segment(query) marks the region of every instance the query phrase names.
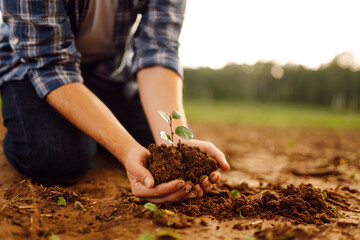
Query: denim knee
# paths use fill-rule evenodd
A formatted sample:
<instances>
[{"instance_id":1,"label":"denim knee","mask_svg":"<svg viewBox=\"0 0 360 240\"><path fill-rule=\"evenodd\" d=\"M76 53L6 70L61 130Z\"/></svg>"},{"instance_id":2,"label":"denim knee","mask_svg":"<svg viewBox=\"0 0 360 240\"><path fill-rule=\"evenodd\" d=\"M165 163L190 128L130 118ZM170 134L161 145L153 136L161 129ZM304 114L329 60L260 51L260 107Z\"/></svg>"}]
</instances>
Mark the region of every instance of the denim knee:
<instances>
[{"instance_id":1,"label":"denim knee","mask_svg":"<svg viewBox=\"0 0 360 240\"><path fill-rule=\"evenodd\" d=\"M96 143L90 138L70 123L46 102L37 96L34 88L28 79L20 81L12 81L5 84L1 87L2 101L2 113L5 127L8 129L3 142L4 152L8 160L16 170L27 177L55 184L59 183L67 178L75 178L82 175L91 167L92 159L96 151Z\"/></svg>"},{"instance_id":2,"label":"denim knee","mask_svg":"<svg viewBox=\"0 0 360 240\"><path fill-rule=\"evenodd\" d=\"M25 142L21 143L12 141L10 135L6 134L3 142L4 152L8 160L17 171L23 175L35 181L35 182L47 185L68 185L75 181L89 169L92 167L92 158L94 157L96 150L96 143L92 140L90 138L81 140L76 143L53 146L49 141L49 145L44 145L44 142L40 140L41 144L33 140L33 143Z\"/></svg>"}]
</instances>

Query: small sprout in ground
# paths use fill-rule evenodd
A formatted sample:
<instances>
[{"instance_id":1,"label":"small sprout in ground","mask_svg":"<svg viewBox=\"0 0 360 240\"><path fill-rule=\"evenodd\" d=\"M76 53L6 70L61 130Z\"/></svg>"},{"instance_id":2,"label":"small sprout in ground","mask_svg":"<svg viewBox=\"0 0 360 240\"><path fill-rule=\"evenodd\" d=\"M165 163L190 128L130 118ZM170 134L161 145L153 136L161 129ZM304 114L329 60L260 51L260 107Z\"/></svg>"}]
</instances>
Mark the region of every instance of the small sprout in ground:
<instances>
[{"instance_id":1,"label":"small sprout in ground","mask_svg":"<svg viewBox=\"0 0 360 240\"><path fill-rule=\"evenodd\" d=\"M338 212L337 211L336 207L334 206L331 207L334 213Z\"/></svg>"},{"instance_id":2,"label":"small sprout in ground","mask_svg":"<svg viewBox=\"0 0 360 240\"><path fill-rule=\"evenodd\" d=\"M59 196L57 201L57 205L60 206L66 206L67 204L65 198L63 196Z\"/></svg>"},{"instance_id":3,"label":"small sprout in ground","mask_svg":"<svg viewBox=\"0 0 360 240\"><path fill-rule=\"evenodd\" d=\"M61 240L60 237L59 237L55 235L52 235L48 237L47 240Z\"/></svg>"},{"instance_id":4,"label":"small sprout in ground","mask_svg":"<svg viewBox=\"0 0 360 240\"><path fill-rule=\"evenodd\" d=\"M295 145L295 140L292 138L291 137L288 141L288 147L289 149L293 149Z\"/></svg>"},{"instance_id":5,"label":"small sprout in ground","mask_svg":"<svg viewBox=\"0 0 360 240\"><path fill-rule=\"evenodd\" d=\"M193 138L194 137L192 131L188 128L184 126L180 126L175 129L175 133L173 130L173 119L179 119L182 117L180 113L179 112L174 110L170 115L167 114L161 110L158 110L158 112L165 121L166 121L170 128L171 135L163 131L160 132L160 137L173 145L174 138L174 134L175 134L182 138L186 140L189 140Z\"/></svg>"},{"instance_id":6,"label":"small sprout in ground","mask_svg":"<svg viewBox=\"0 0 360 240\"><path fill-rule=\"evenodd\" d=\"M241 210L239 213L239 217L242 219L244 219L244 217L242 215Z\"/></svg>"},{"instance_id":7,"label":"small sprout in ground","mask_svg":"<svg viewBox=\"0 0 360 240\"><path fill-rule=\"evenodd\" d=\"M294 233L292 231L288 236L280 238L280 240L289 240L293 238L294 237Z\"/></svg>"},{"instance_id":8,"label":"small sprout in ground","mask_svg":"<svg viewBox=\"0 0 360 240\"><path fill-rule=\"evenodd\" d=\"M245 240L256 240L252 237L254 236L247 236L246 235Z\"/></svg>"},{"instance_id":9,"label":"small sprout in ground","mask_svg":"<svg viewBox=\"0 0 360 240\"><path fill-rule=\"evenodd\" d=\"M111 216L107 219L109 220L113 220L117 218L115 216Z\"/></svg>"},{"instance_id":10,"label":"small sprout in ground","mask_svg":"<svg viewBox=\"0 0 360 240\"><path fill-rule=\"evenodd\" d=\"M155 240L155 236L150 233L146 232L142 233L139 237L138 240Z\"/></svg>"},{"instance_id":11,"label":"small sprout in ground","mask_svg":"<svg viewBox=\"0 0 360 240\"><path fill-rule=\"evenodd\" d=\"M327 194L324 190L323 192L321 192L322 199L325 200L326 200L327 196Z\"/></svg>"},{"instance_id":12,"label":"small sprout in ground","mask_svg":"<svg viewBox=\"0 0 360 240\"><path fill-rule=\"evenodd\" d=\"M156 238L163 239L169 239L180 240L180 237L175 232L169 231L163 230L165 231L159 231L156 236L158 237Z\"/></svg>"},{"instance_id":13,"label":"small sprout in ground","mask_svg":"<svg viewBox=\"0 0 360 240\"><path fill-rule=\"evenodd\" d=\"M157 208L155 204L151 203L145 203L144 206L144 208L149 210L152 211L157 211Z\"/></svg>"},{"instance_id":14,"label":"small sprout in ground","mask_svg":"<svg viewBox=\"0 0 360 240\"><path fill-rule=\"evenodd\" d=\"M153 212L154 212L153 217L154 218L161 218L162 216L162 215L158 210L155 204L151 203L145 203L144 206L144 208L149 210Z\"/></svg>"},{"instance_id":15,"label":"small sprout in ground","mask_svg":"<svg viewBox=\"0 0 360 240\"><path fill-rule=\"evenodd\" d=\"M173 223L173 221L172 223L169 219L167 222L167 226L171 226Z\"/></svg>"},{"instance_id":16,"label":"small sprout in ground","mask_svg":"<svg viewBox=\"0 0 360 240\"><path fill-rule=\"evenodd\" d=\"M354 173L353 172L350 176L351 179L355 179L356 178L356 174Z\"/></svg>"},{"instance_id":17,"label":"small sprout in ground","mask_svg":"<svg viewBox=\"0 0 360 240\"><path fill-rule=\"evenodd\" d=\"M165 209L164 212L169 215L173 215L176 213L170 210L166 209Z\"/></svg>"},{"instance_id":18,"label":"small sprout in ground","mask_svg":"<svg viewBox=\"0 0 360 240\"><path fill-rule=\"evenodd\" d=\"M231 190L230 194L233 196L240 196L240 195L239 191L235 190Z\"/></svg>"}]
</instances>

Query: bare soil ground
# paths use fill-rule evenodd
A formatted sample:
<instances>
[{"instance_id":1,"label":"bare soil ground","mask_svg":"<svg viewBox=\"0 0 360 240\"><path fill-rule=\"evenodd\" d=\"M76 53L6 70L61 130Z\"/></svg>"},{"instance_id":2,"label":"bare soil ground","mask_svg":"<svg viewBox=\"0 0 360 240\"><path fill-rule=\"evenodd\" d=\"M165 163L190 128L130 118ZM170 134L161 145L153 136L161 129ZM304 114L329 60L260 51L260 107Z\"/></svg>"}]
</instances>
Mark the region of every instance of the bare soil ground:
<instances>
[{"instance_id":1,"label":"bare soil ground","mask_svg":"<svg viewBox=\"0 0 360 240\"><path fill-rule=\"evenodd\" d=\"M197 138L211 141L224 151L232 167L231 171L223 173L222 183L207 196L201 199L186 201L182 203L158 205L158 209L155 213L145 209L142 202L131 194L128 181L124 169L111 157L102 154L96 157L96 168L88 172L77 184L67 188L53 187L52 188L35 185L14 171L0 152L0 239L10 240L21 239L49 239L54 234L62 240L73 239L138 239L142 233L148 232L160 239L174 239L170 235L174 233L181 239L352 239L360 239L360 131L290 128L252 127L248 126L192 123ZM60 195L66 199L66 206L56 205ZM236 190L241 194L235 197L230 194L230 190ZM1 129L1 137L6 130Z\"/></svg>"}]
</instances>

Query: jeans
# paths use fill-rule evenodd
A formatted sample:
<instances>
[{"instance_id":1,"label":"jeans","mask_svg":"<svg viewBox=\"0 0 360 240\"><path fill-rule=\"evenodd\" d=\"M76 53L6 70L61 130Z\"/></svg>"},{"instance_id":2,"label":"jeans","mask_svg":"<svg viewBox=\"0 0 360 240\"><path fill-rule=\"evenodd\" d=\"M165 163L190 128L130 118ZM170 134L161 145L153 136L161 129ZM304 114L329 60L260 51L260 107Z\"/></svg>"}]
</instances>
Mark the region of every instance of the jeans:
<instances>
[{"instance_id":1,"label":"jeans","mask_svg":"<svg viewBox=\"0 0 360 240\"><path fill-rule=\"evenodd\" d=\"M13 167L20 173L38 183L49 185L68 185L73 183L89 169L93 167L92 160L97 150L97 143L79 130L64 118L45 101L38 97L33 86L27 78L21 81L11 81L3 85L1 89L2 97L2 115L7 132L3 141L3 147L5 155ZM130 88L128 83L117 83L96 79L92 73L91 68L83 67L82 69L85 85L97 95L110 109L132 136L141 144L146 147L154 141L139 99L139 95L134 87ZM125 94L132 89L134 93L130 96Z\"/></svg>"}]
</instances>

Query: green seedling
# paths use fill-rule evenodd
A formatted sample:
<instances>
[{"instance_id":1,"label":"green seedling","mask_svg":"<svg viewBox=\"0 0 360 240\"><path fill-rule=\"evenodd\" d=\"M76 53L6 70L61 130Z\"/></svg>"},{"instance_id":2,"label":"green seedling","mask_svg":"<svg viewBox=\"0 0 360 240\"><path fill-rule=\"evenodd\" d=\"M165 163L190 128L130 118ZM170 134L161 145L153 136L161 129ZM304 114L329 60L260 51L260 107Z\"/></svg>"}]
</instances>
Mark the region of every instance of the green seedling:
<instances>
[{"instance_id":1,"label":"green seedling","mask_svg":"<svg viewBox=\"0 0 360 240\"><path fill-rule=\"evenodd\" d=\"M138 239L141 240L155 240L155 236L148 232L145 232L141 234Z\"/></svg>"},{"instance_id":2,"label":"green seedling","mask_svg":"<svg viewBox=\"0 0 360 240\"><path fill-rule=\"evenodd\" d=\"M169 215L173 215L176 213L170 210L166 209L165 209L164 212Z\"/></svg>"},{"instance_id":3,"label":"green seedling","mask_svg":"<svg viewBox=\"0 0 360 240\"><path fill-rule=\"evenodd\" d=\"M356 178L356 174L354 173L353 172L350 176L351 179L355 179Z\"/></svg>"},{"instance_id":4,"label":"green seedling","mask_svg":"<svg viewBox=\"0 0 360 240\"><path fill-rule=\"evenodd\" d=\"M295 140L292 138L291 137L288 141L288 147L289 149L293 149L295 145Z\"/></svg>"},{"instance_id":5,"label":"green seedling","mask_svg":"<svg viewBox=\"0 0 360 240\"><path fill-rule=\"evenodd\" d=\"M60 206L66 206L67 203L66 202L65 198L63 196L59 196L57 201L57 205Z\"/></svg>"},{"instance_id":6,"label":"green seedling","mask_svg":"<svg viewBox=\"0 0 360 240\"><path fill-rule=\"evenodd\" d=\"M289 240L293 238L294 237L294 233L292 231L288 236L280 238L280 240Z\"/></svg>"},{"instance_id":7,"label":"green seedling","mask_svg":"<svg viewBox=\"0 0 360 240\"><path fill-rule=\"evenodd\" d=\"M155 204L151 203L145 203L144 206L145 209L147 209L151 211L157 211L157 206Z\"/></svg>"},{"instance_id":8,"label":"green seedling","mask_svg":"<svg viewBox=\"0 0 360 240\"><path fill-rule=\"evenodd\" d=\"M322 192L321 193L322 199L325 201L327 197L327 193L324 191Z\"/></svg>"},{"instance_id":9,"label":"green seedling","mask_svg":"<svg viewBox=\"0 0 360 240\"><path fill-rule=\"evenodd\" d=\"M331 207L333 212L336 213L337 211L336 207L334 206Z\"/></svg>"},{"instance_id":10,"label":"green seedling","mask_svg":"<svg viewBox=\"0 0 360 240\"><path fill-rule=\"evenodd\" d=\"M242 215L241 210L239 213L239 217L242 219L244 219L244 217Z\"/></svg>"},{"instance_id":11,"label":"green seedling","mask_svg":"<svg viewBox=\"0 0 360 240\"><path fill-rule=\"evenodd\" d=\"M239 191L235 190L231 190L230 194L233 196L240 196L240 195Z\"/></svg>"},{"instance_id":12,"label":"green seedling","mask_svg":"<svg viewBox=\"0 0 360 240\"><path fill-rule=\"evenodd\" d=\"M111 216L107 219L109 220L113 220L117 218L115 216Z\"/></svg>"},{"instance_id":13,"label":"green seedling","mask_svg":"<svg viewBox=\"0 0 360 240\"><path fill-rule=\"evenodd\" d=\"M158 110L158 112L161 116L166 122L169 125L171 134L170 135L164 131L160 131L160 137L173 145L174 138L174 134L178 135L181 138L188 140L192 139L194 137L192 131L188 128L184 126L180 126L175 129L175 133L173 130L173 119L179 119L182 117L180 113L179 112L174 110L170 115L167 114L161 110Z\"/></svg>"},{"instance_id":14,"label":"green seedling","mask_svg":"<svg viewBox=\"0 0 360 240\"><path fill-rule=\"evenodd\" d=\"M55 235L52 235L48 237L47 240L61 240L59 237Z\"/></svg>"},{"instance_id":15,"label":"green seedling","mask_svg":"<svg viewBox=\"0 0 360 240\"><path fill-rule=\"evenodd\" d=\"M246 240L255 240L254 237L249 235L250 236L246 236L245 239Z\"/></svg>"},{"instance_id":16,"label":"green seedling","mask_svg":"<svg viewBox=\"0 0 360 240\"><path fill-rule=\"evenodd\" d=\"M150 210L152 212L154 212L153 218L161 218L162 216L162 215L158 210L156 205L152 203L145 203L144 206L144 208Z\"/></svg>"}]
</instances>

